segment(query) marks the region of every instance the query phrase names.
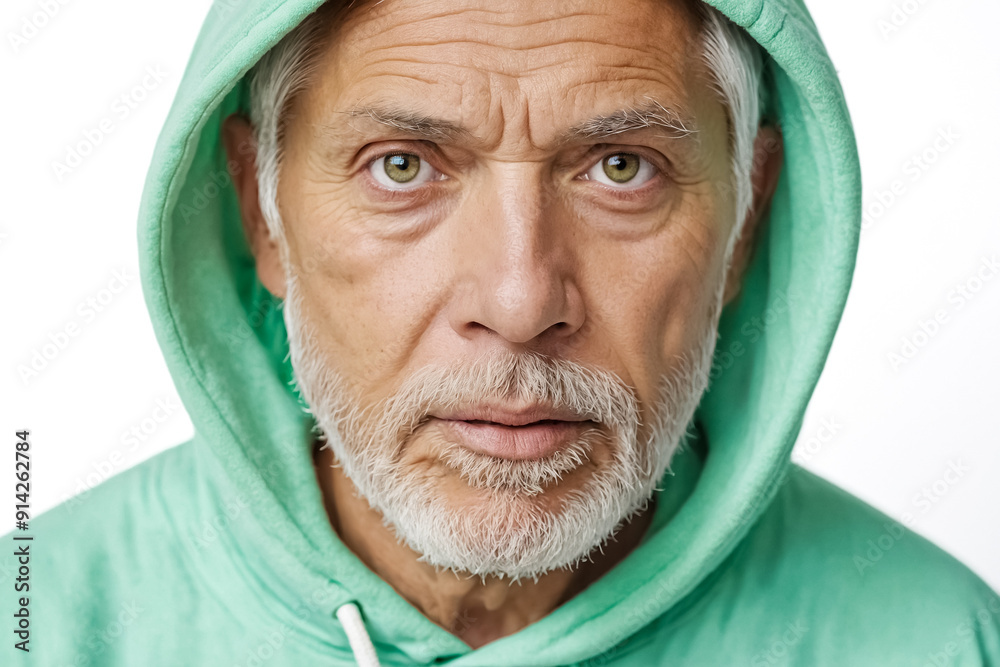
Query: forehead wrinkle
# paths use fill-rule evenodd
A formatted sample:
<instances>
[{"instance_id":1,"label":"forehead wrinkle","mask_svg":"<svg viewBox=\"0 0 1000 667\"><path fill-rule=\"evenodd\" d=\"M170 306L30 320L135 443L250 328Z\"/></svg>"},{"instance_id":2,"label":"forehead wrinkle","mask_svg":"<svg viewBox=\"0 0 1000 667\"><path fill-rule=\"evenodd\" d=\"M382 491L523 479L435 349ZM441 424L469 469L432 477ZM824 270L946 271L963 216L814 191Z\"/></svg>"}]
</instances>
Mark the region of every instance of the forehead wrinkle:
<instances>
[{"instance_id":1,"label":"forehead wrinkle","mask_svg":"<svg viewBox=\"0 0 1000 667\"><path fill-rule=\"evenodd\" d=\"M576 11L569 13L556 12L547 16L539 17L523 21L512 21L518 13L503 9L498 10L476 7L450 7L445 10L402 22L394 21L387 27L380 24L376 31L371 24L380 19L388 19L392 17L388 11L380 13L370 11L368 16L359 16L360 21L368 20L370 27L363 35L366 39L376 35L385 36L402 29L409 34L420 34L422 39L394 44L394 46L407 46L436 45L442 41L451 42L456 36L450 28L442 35L437 30L436 24L441 21L447 21L459 18L468 18L468 23L510 31L535 28L543 32L551 32L551 24L580 19L607 19L607 14L600 12ZM482 40L475 38L465 40L460 38L458 42L466 41L486 44ZM609 43L617 48L624 47L619 43ZM382 3L383 0L378 0L372 8ZM565 39L560 39L553 43L562 43ZM430 39L424 39L424 35L430 35ZM434 35L440 35L440 39L435 39Z\"/></svg>"},{"instance_id":2,"label":"forehead wrinkle","mask_svg":"<svg viewBox=\"0 0 1000 667\"><path fill-rule=\"evenodd\" d=\"M604 18L605 14L596 12L578 11L562 14L555 14L522 22L514 22L510 20L516 13L504 10L495 10L476 7L466 7L464 8L451 8L442 12L428 15L409 24L412 25L444 19L449 19L470 14L479 15L483 18L496 17L502 20L488 23L491 27L500 27L519 28L532 27L562 20L580 18Z\"/></svg>"},{"instance_id":3,"label":"forehead wrinkle","mask_svg":"<svg viewBox=\"0 0 1000 667\"><path fill-rule=\"evenodd\" d=\"M630 105L609 113L595 116L573 126L560 135L553 147L562 146L579 140L592 141L637 131L658 128L665 130L667 138L697 141L698 128L693 120L646 95L644 104ZM348 118L348 125L320 123L320 129L344 141L351 132L364 133L350 121L359 120L394 130L403 135L440 143L464 141L474 143L475 137L471 131L455 121L439 118L391 103L358 104L348 110L338 110L333 113ZM510 117L503 101L491 106L501 129L501 135L497 139L498 144L503 143L507 133L517 131L506 122L516 118L528 136L524 138L533 149L544 149L536 141L532 131L530 97L515 95L518 112Z\"/></svg>"}]
</instances>

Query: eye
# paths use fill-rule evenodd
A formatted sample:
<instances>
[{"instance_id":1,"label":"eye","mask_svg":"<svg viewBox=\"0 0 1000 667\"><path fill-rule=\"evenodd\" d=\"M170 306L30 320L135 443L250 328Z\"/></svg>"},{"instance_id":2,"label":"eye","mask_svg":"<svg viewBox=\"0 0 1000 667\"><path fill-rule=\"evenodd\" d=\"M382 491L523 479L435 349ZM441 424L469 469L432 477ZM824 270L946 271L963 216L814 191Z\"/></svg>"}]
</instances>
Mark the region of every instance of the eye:
<instances>
[{"instance_id":1,"label":"eye","mask_svg":"<svg viewBox=\"0 0 1000 667\"><path fill-rule=\"evenodd\" d=\"M596 181L616 189L632 189L640 187L654 177L656 173L656 169L649 161L634 153L615 153L605 157L588 170L584 175L584 179Z\"/></svg>"},{"instance_id":2,"label":"eye","mask_svg":"<svg viewBox=\"0 0 1000 667\"><path fill-rule=\"evenodd\" d=\"M387 188L397 190L411 189L430 181L440 179L442 175L428 163L421 160L418 155L407 153L396 153L379 157L372 162L369 168L371 174L376 181Z\"/></svg>"}]
</instances>

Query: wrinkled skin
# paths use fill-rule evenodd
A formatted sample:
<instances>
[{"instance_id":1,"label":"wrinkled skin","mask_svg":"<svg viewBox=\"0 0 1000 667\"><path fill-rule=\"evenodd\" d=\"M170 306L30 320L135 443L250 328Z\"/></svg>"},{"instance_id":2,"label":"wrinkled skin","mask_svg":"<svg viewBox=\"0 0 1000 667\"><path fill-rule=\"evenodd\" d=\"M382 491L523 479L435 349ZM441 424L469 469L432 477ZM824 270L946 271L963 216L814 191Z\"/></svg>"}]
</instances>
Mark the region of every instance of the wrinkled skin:
<instances>
[{"instance_id":1,"label":"wrinkled skin","mask_svg":"<svg viewBox=\"0 0 1000 667\"><path fill-rule=\"evenodd\" d=\"M765 155L754 172L755 204L728 273L724 266L725 245L736 223L726 111L703 64L695 15L684 1L647 0L546 2L516 0L502 5L481 1L389 0L352 11L338 23L320 60L316 82L291 105L279 191L289 262L300 276L301 295L326 356L369 403L384 398L422 365L467 358L494 347L535 351L610 370L633 388L645 409L653 402L658 379L695 345L696 336L723 280L726 302L736 296L757 226L777 179L780 152ZM320 478L335 527L363 560L434 620L450 629L463 617L461 638L474 647L510 633L539 618L623 557L642 537L643 517L585 574L556 572L536 583L515 587L429 572L375 520L338 470L320 466ZM263 284L279 298L287 293L280 249L262 221L252 165L235 149L251 132L245 120L233 117L226 122L225 141L232 157L246 164L235 178L245 224ZM593 116L648 105L651 99L676 112L695 133L686 136L654 126L601 139L567 134ZM367 106L441 120L448 131L431 138L347 112ZM376 160L390 152L420 158L419 184L398 191L386 186L384 164ZM624 187L602 183L603 159L622 152L643 157L643 172ZM456 507L463 503L463 484L447 485ZM406 446L421 448L417 435Z\"/></svg>"}]
</instances>

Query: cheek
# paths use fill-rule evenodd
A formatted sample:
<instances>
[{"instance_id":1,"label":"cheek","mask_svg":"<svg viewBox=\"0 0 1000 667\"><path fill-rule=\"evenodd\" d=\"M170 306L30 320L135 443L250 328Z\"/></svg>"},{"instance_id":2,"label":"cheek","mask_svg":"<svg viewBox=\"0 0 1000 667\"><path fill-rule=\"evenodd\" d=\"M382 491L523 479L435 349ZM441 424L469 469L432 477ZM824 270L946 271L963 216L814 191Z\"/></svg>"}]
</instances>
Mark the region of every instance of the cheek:
<instances>
[{"instance_id":1,"label":"cheek","mask_svg":"<svg viewBox=\"0 0 1000 667\"><path fill-rule=\"evenodd\" d=\"M350 221L364 219L364 212L339 203L333 198L311 205L310 197L302 197L288 228L290 261L297 276L305 317L311 324L325 358L362 394L369 397L381 396L411 357L421 332L433 312L434 286L439 280L431 255L407 244L373 239Z\"/></svg>"},{"instance_id":2,"label":"cheek","mask_svg":"<svg viewBox=\"0 0 1000 667\"><path fill-rule=\"evenodd\" d=\"M703 344L709 314L722 278L723 242L716 228L704 214L677 219L656 238L606 251L601 258L590 261L591 270L604 265L604 281L594 280L595 284L605 285L598 298L602 303L600 322L613 323L604 334L616 340L608 341L628 373L626 381L634 385L645 404L651 399L661 376L676 367L676 357L687 354Z\"/></svg>"},{"instance_id":3,"label":"cheek","mask_svg":"<svg viewBox=\"0 0 1000 667\"><path fill-rule=\"evenodd\" d=\"M661 348L668 364L674 364L672 357L690 351L701 343L724 281L723 267L727 234L713 219L703 214L690 216L675 229L674 239L667 251L670 261L664 264L665 270L657 284L661 286L659 296L665 307L660 311Z\"/></svg>"}]
</instances>

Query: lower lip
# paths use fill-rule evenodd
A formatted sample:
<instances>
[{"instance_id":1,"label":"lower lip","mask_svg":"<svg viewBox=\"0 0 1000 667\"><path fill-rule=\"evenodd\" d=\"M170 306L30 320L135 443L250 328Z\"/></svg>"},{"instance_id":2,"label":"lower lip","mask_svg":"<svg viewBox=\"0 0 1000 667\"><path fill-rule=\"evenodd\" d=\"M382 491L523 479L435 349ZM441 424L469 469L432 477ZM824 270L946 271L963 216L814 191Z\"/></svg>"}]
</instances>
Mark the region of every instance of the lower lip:
<instances>
[{"instance_id":1,"label":"lower lip","mask_svg":"<svg viewBox=\"0 0 1000 667\"><path fill-rule=\"evenodd\" d=\"M474 422L455 420L440 420L457 436L463 446L479 453L499 458L519 460L541 459L550 456L567 445L589 428L595 426L593 421L566 421L548 420L521 426L510 426L485 422Z\"/></svg>"}]
</instances>

